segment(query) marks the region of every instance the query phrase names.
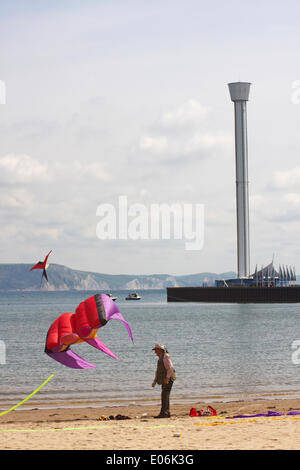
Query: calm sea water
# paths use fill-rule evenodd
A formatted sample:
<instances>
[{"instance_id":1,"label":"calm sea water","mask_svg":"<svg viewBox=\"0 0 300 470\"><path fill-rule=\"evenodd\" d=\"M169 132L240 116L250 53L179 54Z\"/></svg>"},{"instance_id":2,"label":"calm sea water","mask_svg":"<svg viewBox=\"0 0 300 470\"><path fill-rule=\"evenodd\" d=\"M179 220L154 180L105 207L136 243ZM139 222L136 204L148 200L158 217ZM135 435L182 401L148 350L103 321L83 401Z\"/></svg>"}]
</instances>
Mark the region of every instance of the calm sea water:
<instances>
[{"instance_id":1,"label":"calm sea water","mask_svg":"<svg viewBox=\"0 0 300 470\"><path fill-rule=\"evenodd\" d=\"M292 342L300 338L300 306L296 304L247 304L218 304L166 303L166 291L141 291L142 301L125 301L126 292L112 292L118 296L117 305L133 330L134 345L130 340L124 325L118 321L111 321L103 328L98 331L99 338L119 357L118 361L83 343L72 349L98 366L94 370L72 370L50 359L44 352L46 333L51 323L62 313L75 310L79 303L94 294L94 292L12 292L0 294L0 339L6 343L6 364L0 364L1 379L0 386L0 408L4 409L9 404L14 404L23 399L53 373L53 378L28 404L32 407L62 401L68 404L85 400L99 404L106 404L156 402L160 397L160 387L151 388L157 359L152 350L153 345L158 342L166 344L173 360L177 376L172 392L172 402L204 402L247 398L251 396L300 396L300 366L292 363Z\"/></svg>"}]
</instances>

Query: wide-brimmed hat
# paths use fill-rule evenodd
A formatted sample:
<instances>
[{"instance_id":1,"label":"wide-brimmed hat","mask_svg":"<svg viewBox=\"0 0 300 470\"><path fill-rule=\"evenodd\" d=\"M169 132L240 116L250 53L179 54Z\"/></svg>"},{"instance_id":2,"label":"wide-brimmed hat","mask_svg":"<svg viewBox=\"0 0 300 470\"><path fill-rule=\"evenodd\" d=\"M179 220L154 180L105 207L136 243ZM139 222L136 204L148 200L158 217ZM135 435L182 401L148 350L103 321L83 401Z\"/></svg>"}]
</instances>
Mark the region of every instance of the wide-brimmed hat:
<instances>
[{"instance_id":1,"label":"wide-brimmed hat","mask_svg":"<svg viewBox=\"0 0 300 470\"><path fill-rule=\"evenodd\" d=\"M165 346L162 344L155 344L154 348L151 349L153 350L158 349L162 350L166 350Z\"/></svg>"}]
</instances>

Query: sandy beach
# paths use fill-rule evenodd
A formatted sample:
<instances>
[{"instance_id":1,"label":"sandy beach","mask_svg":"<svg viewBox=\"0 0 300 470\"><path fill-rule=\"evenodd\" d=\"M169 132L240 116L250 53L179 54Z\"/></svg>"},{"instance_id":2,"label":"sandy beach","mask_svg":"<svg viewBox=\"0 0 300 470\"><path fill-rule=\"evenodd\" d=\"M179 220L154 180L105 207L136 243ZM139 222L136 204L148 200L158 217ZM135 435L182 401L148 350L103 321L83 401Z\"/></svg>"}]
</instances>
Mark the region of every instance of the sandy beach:
<instances>
[{"instance_id":1,"label":"sandy beach","mask_svg":"<svg viewBox=\"0 0 300 470\"><path fill-rule=\"evenodd\" d=\"M0 417L1 449L6 450L169 450L244 450L248 449L253 450L298 450L300 446L300 416L286 415L290 411L300 411L300 399L262 399L264 400L239 401L224 403L210 403L218 412L218 417L189 417L189 409L194 406L198 410L207 408L206 404L171 404L172 417L165 419L154 419L160 408L156 405L134 405L115 407L93 407L89 405L73 408L64 408L59 405L50 409L18 409ZM282 412L285 416L250 418L227 418L237 415L251 415L270 411ZM116 420L108 418L122 415L131 419Z\"/></svg>"}]
</instances>

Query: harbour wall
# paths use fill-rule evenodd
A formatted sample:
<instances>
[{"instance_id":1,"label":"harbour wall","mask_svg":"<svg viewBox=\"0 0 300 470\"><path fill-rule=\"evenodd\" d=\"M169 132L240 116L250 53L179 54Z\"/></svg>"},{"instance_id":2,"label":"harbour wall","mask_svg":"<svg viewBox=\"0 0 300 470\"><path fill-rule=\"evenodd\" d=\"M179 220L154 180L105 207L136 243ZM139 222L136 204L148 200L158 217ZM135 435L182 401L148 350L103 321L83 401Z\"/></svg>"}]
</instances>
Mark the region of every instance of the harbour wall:
<instances>
[{"instance_id":1,"label":"harbour wall","mask_svg":"<svg viewBox=\"0 0 300 470\"><path fill-rule=\"evenodd\" d=\"M257 287L253 286L249 287L245 286L225 287L167 287L167 302L195 302L230 303L300 303L300 285L295 285L293 286L271 287Z\"/></svg>"}]
</instances>

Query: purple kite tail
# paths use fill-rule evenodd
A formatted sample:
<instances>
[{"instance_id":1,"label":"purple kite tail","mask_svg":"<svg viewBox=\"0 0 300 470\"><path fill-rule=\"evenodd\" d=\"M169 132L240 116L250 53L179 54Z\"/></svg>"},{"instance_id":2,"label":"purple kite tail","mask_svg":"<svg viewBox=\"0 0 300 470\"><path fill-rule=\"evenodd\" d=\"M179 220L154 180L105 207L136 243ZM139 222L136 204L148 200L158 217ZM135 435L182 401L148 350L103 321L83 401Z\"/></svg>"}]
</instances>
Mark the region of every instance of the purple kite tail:
<instances>
[{"instance_id":1,"label":"purple kite tail","mask_svg":"<svg viewBox=\"0 0 300 470\"><path fill-rule=\"evenodd\" d=\"M87 361L70 349L66 351L54 353L46 351L46 354L53 359L62 364L68 367L76 369L88 369L97 367L93 364Z\"/></svg>"},{"instance_id":2,"label":"purple kite tail","mask_svg":"<svg viewBox=\"0 0 300 470\"><path fill-rule=\"evenodd\" d=\"M268 411L268 413L262 413L251 415L237 415L230 417L226 417L226 419L239 418L247 418L264 417L281 416L285 415L283 413L279 413L274 411Z\"/></svg>"},{"instance_id":3,"label":"purple kite tail","mask_svg":"<svg viewBox=\"0 0 300 470\"><path fill-rule=\"evenodd\" d=\"M89 339L85 339L83 340L92 346L102 351L112 357L118 360L120 359L103 343L103 342L98 339L100 338L94 337L96 338Z\"/></svg>"},{"instance_id":4,"label":"purple kite tail","mask_svg":"<svg viewBox=\"0 0 300 470\"><path fill-rule=\"evenodd\" d=\"M111 319L116 319L122 321L122 322L125 326L128 332L130 338L133 343L133 337L131 329L129 325L120 312L117 306L113 300L105 294L101 294L102 300L106 313L106 318L108 322Z\"/></svg>"},{"instance_id":5,"label":"purple kite tail","mask_svg":"<svg viewBox=\"0 0 300 470\"><path fill-rule=\"evenodd\" d=\"M116 319L122 321L122 322L125 326L128 332L130 338L133 343L133 338L131 329L129 325L125 320L120 312L112 314L109 319Z\"/></svg>"}]
</instances>

